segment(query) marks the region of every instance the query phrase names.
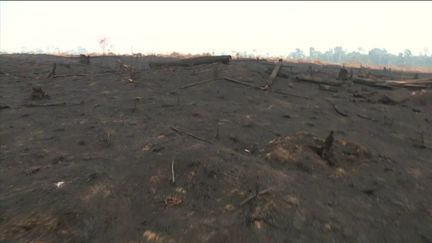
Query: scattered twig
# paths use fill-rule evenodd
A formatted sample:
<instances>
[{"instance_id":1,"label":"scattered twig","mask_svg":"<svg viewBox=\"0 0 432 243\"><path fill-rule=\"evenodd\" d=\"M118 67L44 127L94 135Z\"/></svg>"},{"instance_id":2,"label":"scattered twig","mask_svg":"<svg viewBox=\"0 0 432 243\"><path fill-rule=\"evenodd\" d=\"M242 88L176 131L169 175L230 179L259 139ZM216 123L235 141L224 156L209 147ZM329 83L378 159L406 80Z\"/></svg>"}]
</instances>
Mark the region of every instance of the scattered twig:
<instances>
[{"instance_id":1,"label":"scattered twig","mask_svg":"<svg viewBox=\"0 0 432 243\"><path fill-rule=\"evenodd\" d=\"M175 184L175 174L174 165L175 161L173 160L172 159L171 168L172 180L172 184Z\"/></svg>"},{"instance_id":2,"label":"scattered twig","mask_svg":"<svg viewBox=\"0 0 432 243\"><path fill-rule=\"evenodd\" d=\"M178 89L184 89L195 86L207 83L214 81L215 80L205 80L203 81L195 82L181 87Z\"/></svg>"},{"instance_id":3,"label":"scattered twig","mask_svg":"<svg viewBox=\"0 0 432 243\"><path fill-rule=\"evenodd\" d=\"M186 135L198 140L211 144L214 144L211 141L201 138L192 134L178 129L174 127L170 127L171 129L177 133Z\"/></svg>"},{"instance_id":4,"label":"scattered twig","mask_svg":"<svg viewBox=\"0 0 432 243\"><path fill-rule=\"evenodd\" d=\"M240 206L242 206L246 204L252 200L252 199L256 198L260 195L266 194L267 193L272 190L272 187L268 188L258 192L259 193L255 193L244 200L240 203Z\"/></svg>"},{"instance_id":5,"label":"scattered twig","mask_svg":"<svg viewBox=\"0 0 432 243\"><path fill-rule=\"evenodd\" d=\"M358 117L363 119L373 121L377 121L374 119L360 114L357 114Z\"/></svg>"},{"instance_id":6,"label":"scattered twig","mask_svg":"<svg viewBox=\"0 0 432 243\"><path fill-rule=\"evenodd\" d=\"M108 130L103 131L103 135L101 139L102 145L104 145L106 147L110 147L112 143L112 134L111 130L108 129Z\"/></svg>"}]
</instances>

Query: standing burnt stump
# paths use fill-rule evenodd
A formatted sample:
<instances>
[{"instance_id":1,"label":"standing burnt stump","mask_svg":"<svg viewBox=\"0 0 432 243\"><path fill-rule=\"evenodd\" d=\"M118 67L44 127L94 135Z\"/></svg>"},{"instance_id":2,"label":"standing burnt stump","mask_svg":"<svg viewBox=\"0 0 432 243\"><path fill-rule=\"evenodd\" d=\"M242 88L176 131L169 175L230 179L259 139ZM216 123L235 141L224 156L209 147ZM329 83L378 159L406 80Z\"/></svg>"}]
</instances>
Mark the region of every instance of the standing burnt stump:
<instances>
[{"instance_id":1,"label":"standing burnt stump","mask_svg":"<svg viewBox=\"0 0 432 243\"><path fill-rule=\"evenodd\" d=\"M348 72L346 68L344 67L342 68L341 68L338 74L338 78L336 79L341 80L347 80L348 78Z\"/></svg>"},{"instance_id":2,"label":"standing burnt stump","mask_svg":"<svg viewBox=\"0 0 432 243\"><path fill-rule=\"evenodd\" d=\"M31 99L34 100L48 99L51 97L40 87L33 87L32 90Z\"/></svg>"},{"instance_id":3,"label":"standing burnt stump","mask_svg":"<svg viewBox=\"0 0 432 243\"><path fill-rule=\"evenodd\" d=\"M79 61L80 64L84 64L89 65L90 63L90 57L88 54L87 56L82 54L80 54Z\"/></svg>"}]
</instances>

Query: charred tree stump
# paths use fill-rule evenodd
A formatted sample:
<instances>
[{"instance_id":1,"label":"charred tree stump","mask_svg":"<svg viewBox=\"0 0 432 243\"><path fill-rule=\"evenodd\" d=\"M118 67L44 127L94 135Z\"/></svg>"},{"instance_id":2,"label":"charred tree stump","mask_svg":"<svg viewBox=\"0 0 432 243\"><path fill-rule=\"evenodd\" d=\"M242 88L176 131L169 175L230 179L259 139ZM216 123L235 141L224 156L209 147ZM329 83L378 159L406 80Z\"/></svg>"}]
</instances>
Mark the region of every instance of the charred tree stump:
<instances>
[{"instance_id":1,"label":"charred tree stump","mask_svg":"<svg viewBox=\"0 0 432 243\"><path fill-rule=\"evenodd\" d=\"M334 131L332 130L325 140L321 150L320 153L321 158L327 161L331 166L334 165L332 161L330 159L330 151L334 141L333 135L334 133Z\"/></svg>"},{"instance_id":2,"label":"charred tree stump","mask_svg":"<svg viewBox=\"0 0 432 243\"><path fill-rule=\"evenodd\" d=\"M348 73L347 68L346 70L343 66L343 68L341 68L338 74L338 78L336 79L341 80L347 80L348 78Z\"/></svg>"},{"instance_id":3,"label":"charred tree stump","mask_svg":"<svg viewBox=\"0 0 432 243\"><path fill-rule=\"evenodd\" d=\"M32 92L31 99L33 100L48 99L50 98L48 94L40 87L34 87L32 88Z\"/></svg>"},{"instance_id":4,"label":"charred tree stump","mask_svg":"<svg viewBox=\"0 0 432 243\"><path fill-rule=\"evenodd\" d=\"M48 75L47 78L55 78L56 74L55 71L56 73L56 63L54 63L51 71Z\"/></svg>"},{"instance_id":5,"label":"charred tree stump","mask_svg":"<svg viewBox=\"0 0 432 243\"><path fill-rule=\"evenodd\" d=\"M79 61L80 64L84 64L89 65L90 63L90 57L88 54L87 56L82 54L80 54Z\"/></svg>"}]
</instances>

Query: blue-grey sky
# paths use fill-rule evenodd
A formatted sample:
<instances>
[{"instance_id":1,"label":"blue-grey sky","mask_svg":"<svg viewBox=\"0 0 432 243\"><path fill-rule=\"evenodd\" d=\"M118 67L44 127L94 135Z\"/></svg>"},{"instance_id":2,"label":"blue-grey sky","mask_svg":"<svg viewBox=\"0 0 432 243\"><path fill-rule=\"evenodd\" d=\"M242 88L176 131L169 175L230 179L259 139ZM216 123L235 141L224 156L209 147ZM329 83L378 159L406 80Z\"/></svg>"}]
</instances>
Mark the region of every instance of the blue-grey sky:
<instances>
[{"instance_id":1,"label":"blue-grey sky","mask_svg":"<svg viewBox=\"0 0 432 243\"><path fill-rule=\"evenodd\" d=\"M414 54L423 53L426 47L432 53L432 2L394 1L378 2L374 1L298 2L286 1L268 2L227 1L157 2L140 1L128 2L79 1L75 2L16 2L0 1L0 50L11 52L26 50L63 51L76 50L79 46L90 52L101 52L97 39L104 37L109 37L109 47L113 52L129 54L133 52L152 53L169 53L173 51L188 53L246 51L250 53L282 55L287 55L298 47L307 53L310 46L322 51L341 45L350 52L362 48L366 51L374 47L383 48L396 54L410 48Z\"/></svg>"}]
</instances>

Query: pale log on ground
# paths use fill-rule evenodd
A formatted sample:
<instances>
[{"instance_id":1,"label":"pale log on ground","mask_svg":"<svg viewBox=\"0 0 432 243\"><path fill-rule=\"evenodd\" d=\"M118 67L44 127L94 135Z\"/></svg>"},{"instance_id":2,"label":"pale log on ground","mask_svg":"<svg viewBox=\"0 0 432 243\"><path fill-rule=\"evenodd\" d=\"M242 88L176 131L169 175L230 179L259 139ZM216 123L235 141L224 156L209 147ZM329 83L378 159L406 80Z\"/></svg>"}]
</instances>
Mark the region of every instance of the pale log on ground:
<instances>
[{"instance_id":1,"label":"pale log on ground","mask_svg":"<svg viewBox=\"0 0 432 243\"><path fill-rule=\"evenodd\" d=\"M392 87L396 87L415 88L427 88L427 86L432 86L432 79L430 78L421 79L401 80L384 80L380 79L362 78L355 78L353 81L354 83L366 85L373 87L376 87L386 89L392 89Z\"/></svg>"},{"instance_id":2,"label":"pale log on ground","mask_svg":"<svg viewBox=\"0 0 432 243\"><path fill-rule=\"evenodd\" d=\"M301 76L297 76L296 79L296 81L308 82L318 84L322 84L332 86L337 86L337 87L342 85L342 82L338 82L325 80L317 78L307 77Z\"/></svg>"}]
</instances>

